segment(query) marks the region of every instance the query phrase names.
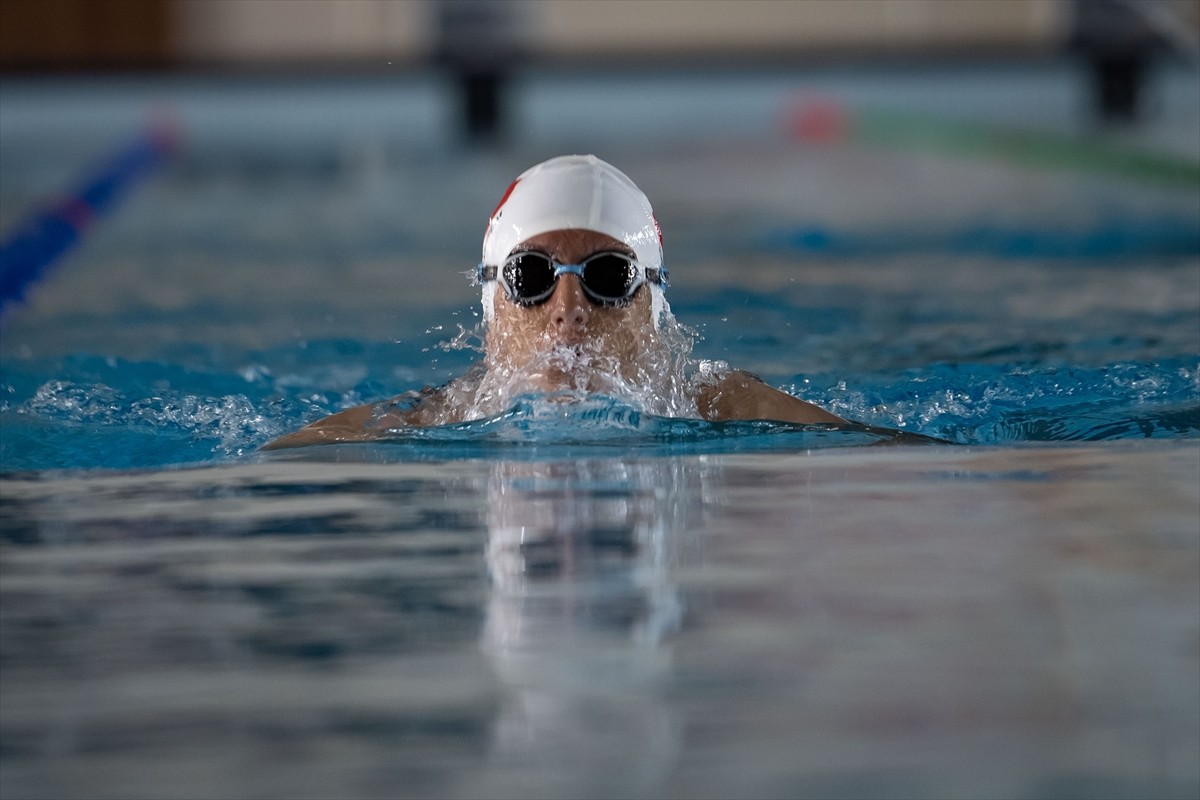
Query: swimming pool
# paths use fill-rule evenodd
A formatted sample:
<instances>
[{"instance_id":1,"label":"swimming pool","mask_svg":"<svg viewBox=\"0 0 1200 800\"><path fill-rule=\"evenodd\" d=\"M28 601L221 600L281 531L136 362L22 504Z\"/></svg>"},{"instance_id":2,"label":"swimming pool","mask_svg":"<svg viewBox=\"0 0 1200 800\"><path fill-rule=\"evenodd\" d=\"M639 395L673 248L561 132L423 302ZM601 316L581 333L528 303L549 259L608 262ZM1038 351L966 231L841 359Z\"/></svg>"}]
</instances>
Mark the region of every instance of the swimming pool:
<instances>
[{"instance_id":1,"label":"swimming pool","mask_svg":"<svg viewBox=\"0 0 1200 800\"><path fill-rule=\"evenodd\" d=\"M109 85L109 141L83 143L38 119L69 127L87 86L3 87L0 231L97 158L156 93L173 95L191 144L111 215L4 320L1 383L0 782L8 795L195 796L1193 796L1200 782L1200 189L1196 186L946 150L937 141L820 143L794 138L787 111L813 86L867 106L889 95L894 77L839 75L665 87L529 79L519 112L527 137L507 147L472 152L438 142L437 86L342 82L333 87ZM658 419L606 400L553 415L532 401L498 418L382 444L257 454L262 443L332 410L444 380L472 363L474 352L447 344L478 324L477 295L465 279L498 191L530 162L569 150L594 150L632 175L653 199L665 233L674 315L697 332L696 355L731 362L854 420L944 439L956 446L877 446L879 437L756 423L723 425ZM1015 108L1055 134L1071 134L1060 103L1071 82L1059 71L967 75L910 75L907 107L935 114L970 96L966 114L990 124ZM1200 110L1175 104L1160 122L1118 143L1190 158ZM605 112L606 92L639 104L670 96L673 121L624 132ZM675 127L714 123L681 139Z\"/></svg>"}]
</instances>

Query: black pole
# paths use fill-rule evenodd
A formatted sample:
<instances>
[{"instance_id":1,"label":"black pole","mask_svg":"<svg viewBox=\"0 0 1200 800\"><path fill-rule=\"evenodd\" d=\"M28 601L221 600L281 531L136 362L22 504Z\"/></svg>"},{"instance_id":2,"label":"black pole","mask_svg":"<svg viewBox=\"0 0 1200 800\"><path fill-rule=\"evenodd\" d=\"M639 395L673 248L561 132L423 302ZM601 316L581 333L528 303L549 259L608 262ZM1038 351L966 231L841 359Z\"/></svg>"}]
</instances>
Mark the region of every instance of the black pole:
<instances>
[{"instance_id":1,"label":"black pole","mask_svg":"<svg viewBox=\"0 0 1200 800\"><path fill-rule=\"evenodd\" d=\"M438 57L451 74L456 86L461 126L466 139L473 144L490 144L502 139L507 131L507 93L512 65L518 59L528 21L525 4L511 0L440 0L438 5L439 35Z\"/></svg>"},{"instance_id":2,"label":"black pole","mask_svg":"<svg viewBox=\"0 0 1200 800\"><path fill-rule=\"evenodd\" d=\"M1082 56L1089 72L1093 108L1102 121L1110 123L1132 123L1140 120L1144 107L1145 87L1150 74L1151 62L1164 43L1144 9L1135 2L1127 0L1077 0L1074 4L1074 23L1069 45Z\"/></svg>"}]
</instances>

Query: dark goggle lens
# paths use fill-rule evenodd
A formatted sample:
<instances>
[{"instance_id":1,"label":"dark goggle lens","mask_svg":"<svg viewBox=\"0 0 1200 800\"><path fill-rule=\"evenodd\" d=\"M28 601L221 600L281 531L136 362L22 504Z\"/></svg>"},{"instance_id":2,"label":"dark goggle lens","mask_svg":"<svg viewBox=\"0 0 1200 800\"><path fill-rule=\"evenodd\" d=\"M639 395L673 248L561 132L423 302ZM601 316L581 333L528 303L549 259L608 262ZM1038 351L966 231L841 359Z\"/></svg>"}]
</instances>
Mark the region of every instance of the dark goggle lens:
<instances>
[{"instance_id":1,"label":"dark goggle lens","mask_svg":"<svg viewBox=\"0 0 1200 800\"><path fill-rule=\"evenodd\" d=\"M504 266L504 280L516 300L532 301L549 294L553 289L556 279L552 262L545 256L537 254L525 254L511 259Z\"/></svg>"},{"instance_id":2,"label":"dark goggle lens","mask_svg":"<svg viewBox=\"0 0 1200 800\"><path fill-rule=\"evenodd\" d=\"M602 254L591 259L584 265L581 277L585 289L593 296L604 301L619 301L627 299L637 278L636 268L627 258L614 254Z\"/></svg>"},{"instance_id":3,"label":"dark goggle lens","mask_svg":"<svg viewBox=\"0 0 1200 800\"><path fill-rule=\"evenodd\" d=\"M583 265L580 277L585 292L596 302L607 304L620 303L628 299L637 281L637 268L629 258L618 254L607 253L594 256ZM555 264L547 255L533 252L514 256L507 261L503 268L503 278L512 299L520 304L537 304L549 297L553 292L557 279Z\"/></svg>"}]
</instances>

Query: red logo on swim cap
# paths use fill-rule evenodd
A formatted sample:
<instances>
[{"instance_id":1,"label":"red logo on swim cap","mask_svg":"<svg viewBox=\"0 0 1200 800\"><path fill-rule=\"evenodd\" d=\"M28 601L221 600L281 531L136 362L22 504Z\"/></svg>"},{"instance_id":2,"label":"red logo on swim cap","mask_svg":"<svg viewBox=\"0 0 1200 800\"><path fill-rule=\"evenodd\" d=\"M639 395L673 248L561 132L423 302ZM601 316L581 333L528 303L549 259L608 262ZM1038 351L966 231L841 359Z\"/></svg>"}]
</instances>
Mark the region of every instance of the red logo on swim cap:
<instances>
[{"instance_id":1,"label":"red logo on swim cap","mask_svg":"<svg viewBox=\"0 0 1200 800\"><path fill-rule=\"evenodd\" d=\"M489 217L489 220L494 219L500 211L511 195L517 185L520 181L520 177L511 183L506 190L498 203Z\"/></svg>"}]
</instances>

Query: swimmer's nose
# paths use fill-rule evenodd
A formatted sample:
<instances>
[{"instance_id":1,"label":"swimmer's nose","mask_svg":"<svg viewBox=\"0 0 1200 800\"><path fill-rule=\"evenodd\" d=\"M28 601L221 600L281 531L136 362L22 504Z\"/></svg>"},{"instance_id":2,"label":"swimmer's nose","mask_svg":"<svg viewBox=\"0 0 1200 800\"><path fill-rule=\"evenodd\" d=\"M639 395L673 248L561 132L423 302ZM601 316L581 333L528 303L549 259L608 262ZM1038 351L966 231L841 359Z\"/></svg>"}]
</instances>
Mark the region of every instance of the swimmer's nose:
<instances>
[{"instance_id":1,"label":"swimmer's nose","mask_svg":"<svg viewBox=\"0 0 1200 800\"><path fill-rule=\"evenodd\" d=\"M586 328L590 312L590 304L583 292L578 277L574 275L565 275L560 278L557 286L548 302L552 325L561 334L569 335L581 334Z\"/></svg>"}]
</instances>

